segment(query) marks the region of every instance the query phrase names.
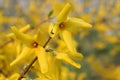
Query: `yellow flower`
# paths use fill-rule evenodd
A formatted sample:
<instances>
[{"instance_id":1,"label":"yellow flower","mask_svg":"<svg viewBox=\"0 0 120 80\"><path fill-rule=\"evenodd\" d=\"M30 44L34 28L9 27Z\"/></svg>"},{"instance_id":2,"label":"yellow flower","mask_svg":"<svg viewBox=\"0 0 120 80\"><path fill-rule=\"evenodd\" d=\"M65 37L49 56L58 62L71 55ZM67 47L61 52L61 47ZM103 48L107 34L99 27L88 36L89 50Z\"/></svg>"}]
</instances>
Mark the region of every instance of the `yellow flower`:
<instances>
[{"instance_id":1,"label":"yellow flower","mask_svg":"<svg viewBox=\"0 0 120 80\"><path fill-rule=\"evenodd\" d=\"M17 57L20 53L22 48L22 44L17 40L14 33L11 33L6 36L13 39L14 39L16 50L17 51L16 53ZM28 25L23 26L25 27L20 28L20 30L19 31L23 33L24 33L32 27L28 24ZM16 26L11 26L14 27Z\"/></svg>"},{"instance_id":2,"label":"yellow flower","mask_svg":"<svg viewBox=\"0 0 120 80\"><path fill-rule=\"evenodd\" d=\"M21 41L21 42L29 47L30 47L34 46L32 45L35 41L34 38L30 37L32 36L26 35L18 30L17 28L13 26L12 28L11 26L11 28L14 33L16 38Z\"/></svg>"},{"instance_id":3,"label":"yellow flower","mask_svg":"<svg viewBox=\"0 0 120 80\"><path fill-rule=\"evenodd\" d=\"M93 26L89 24L82 20L77 18L67 17L68 14L71 8L71 6L68 2L63 9L59 14L57 17L56 23L52 23L49 28L49 35L52 37L57 36L55 35L60 34L62 39L66 42L65 43L70 51L71 51L72 54L71 55L75 57L80 55L78 54L77 53L75 46L74 44L73 46L73 39L72 41L71 31L74 29L78 29L79 31L79 28L90 28Z\"/></svg>"},{"instance_id":4,"label":"yellow flower","mask_svg":"<svg viewBox=\"0 0 120 80\"><path fill-rule=\"evenodd\" d=\"M53 53L56 59L61 60L59 61L63 61L75 67L80 69L81 67L81 65L80 64L75 62L74 60L77 59L79 59L83 58L83 55L79 53L77 53L78 55L77 54L76 58L75 57L73 61L72 58L73 60L73 56L68 55L72 52L59 52L52 50L51 49L51 53Z\"/></svg>"},{"instance_id":5,"label":"yellow flower","mask_svg":"<svg viewBox=\"0 0 120 80\"><path fill-rule=\"evenodd\" d=\"M77 68L81 68L81 65L75 62L70 58L68 54L64 53L57 53L56 58L58 59L66 62Z\"/></svg>"},{"instance_id":6,"label":"yellow flower","mask_svg":"<svg viewBox=\"0 0 120 80\"><path fill-rule=\"evenodd\" d=\"M57 18L56 22L51 24L49 29L49 33L51 37L53 37L58 33L61 31L66 30L71 31L75 28L78 28L76 29L81 28L90 28L93 26L91 25L88 23L87 23L84 21L80 19L71 17L67 17L68 14L71 8L71 6L68 2L63 9L59 14L57 17Z\"/></svg>"},{"instance_id":7,"label":"yellow flower","mask_svg":"<svg viewBox=\"0 0 120 80\"><path fill-rule=\"evenodd\" d=\"M47 58L48 62L49 70L47 74L47 76L51 77L48 79L50 80L61 80L61 60L60 62L57 58L56 60L56 55L52 54L54 53L48 52L47 53ZM51 78L52 79L50 79L50 78Z\"/></svg>"},{"instance_id":8,"label":"yellow flower","mask_svg":"<svg viewBox=\"0 0 120 80\"><path fill-rule=\"evenodd\" d=\"M10 65L12 66L20 62L20 61L26 59L24 58L31 56L29 55L33 55L34 57L34 55L38 57L39 65L40 63L40 68L42 73L46 73L48 70L48 63L47 62L45 49L42 47L41 46L43 45L43 41L45 41L43 36L40 31L39 31L37 35L33 38L30 36L23 33L16 29L18 28L15 27L10 28L12 29L17 40L18 39L23 45L24 43L24 45L23 49L21 53Z\"/></svg>"},{"instance_id":9,"label":"yellow flower","mask_svg":"<svg viewBox=\"0 0 120 80\"><path fill-rule=\"evenodd\" d=\"M39 65L40 63L41 72L43 73L47 73L48 71L48 65L47 58L46 54L48 53L46 53L44 48L40 46L38 46L38 49L37 47L35 51L37 58L38 56Z\"/></svg>"},{"instance_id":10,"label":"yellow flower","mask_svg":"<svg viewBox=\"0 0 120 80\"><path fill-rule=\"evenodd\" d=\"M10 63L10 66L16 65L17 64L25 59L27 58L25 57L28 57L30 55L35 55L33 53L33 49L29 48L25 46L24 45L24 49L22 51L14 61Z\"/></svg>"}]
</instances>

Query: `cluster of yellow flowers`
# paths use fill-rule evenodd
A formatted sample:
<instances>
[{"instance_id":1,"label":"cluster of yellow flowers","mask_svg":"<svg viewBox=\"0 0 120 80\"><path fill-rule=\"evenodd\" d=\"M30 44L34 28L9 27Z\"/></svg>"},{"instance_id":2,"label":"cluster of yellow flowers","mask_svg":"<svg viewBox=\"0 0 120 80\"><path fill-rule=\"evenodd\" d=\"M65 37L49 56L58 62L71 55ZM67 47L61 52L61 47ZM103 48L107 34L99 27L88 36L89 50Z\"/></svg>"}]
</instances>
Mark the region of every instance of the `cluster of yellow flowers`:
<instances>
[{"instance_id":1,"label":"cluster of yellow flowers","mask_svg":"<svg viewBox=\"0 0 120 80\"><path fill-rule=\"evenodd\" d=\"M84 56L80 53L78 53L72 39L72 35L71 35L70 31L75 28L77 29L82 28L91 28L92 26L84 21L80 19L76 18L68 17L67 16L71 8L71 6L68 2L63 9L56 18L56 22L51 24L49 28L49 40L58 35L59 34L60 36L64 41L66 45L69 50L66 52L59 52L53 49L49 49L48 44L47 46L48 40L46 43L44 37L44 33L43 35L40 29L33 37L28 35L23 32L26 32L30 27L30 25L28 25L19 30L14 26L11 27L13 33L9 34L8 37L12 38L14 41L15 46L16 44L16 51L17 57L10 65L11 67L15 65L15 64L19 64L22 60L26 59L30 56L33 56L33 58L31 58L29 59L34 59L34 57L35 56L37 56L38 57L34 60L38 59L38 64L39 62L40 69L38 68L38 70L40 70L39 75L38 79L34 79L37 80L61 80L61 61L64 61L72 65L77 68L79 68L82 66L71 59L73 58L76 59L82 59L83 57ZM21 75L18 80L21 80L24 76L26 74L22 75ZM14 77L10 80L14 79L14 80L18 78L19 77ZM17 73L16 76L19 76ZM36 65L38 66L36 63L35 67ZM29 66L32 67L32 66L33 65ZM26 68L27 70L27 67Z\"/></svg>"},{"instance_id":2,"label":"cluster of yellow flowers","mask_svg":"<svg viewBox=\"0 0 120 80\"><path fill-rule=\"evenodd\" d=\"M112 1L106 0L15 0L17 1L11 0L0 0L0 80L120 80L120 64L119 60L120 52L120 10L119 11L120 5L120 0L110 0Z\"/></svg>"}]
</instances>

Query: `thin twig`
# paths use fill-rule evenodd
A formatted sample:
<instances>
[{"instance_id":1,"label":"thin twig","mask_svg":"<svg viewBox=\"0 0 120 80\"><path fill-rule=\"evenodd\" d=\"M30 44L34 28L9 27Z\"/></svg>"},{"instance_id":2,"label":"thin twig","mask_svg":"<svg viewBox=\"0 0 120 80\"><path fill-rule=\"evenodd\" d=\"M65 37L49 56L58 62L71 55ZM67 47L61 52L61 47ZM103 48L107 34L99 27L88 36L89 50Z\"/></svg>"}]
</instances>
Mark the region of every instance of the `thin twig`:
<instances>
[{"instance_id":1,"label":"thin twig","mask_svg":"<svg viewBox=\"0 0 120 80\"><path fill-rule=\"evenodd\" d=\"M2 73L6 78L7 76L7 74L3 72L3 71L0 67L0 73Z\"/></svg>"},{"instance_id":2,"label":"thin twig","mask_svg":"<svg viewBox=\"0 0 120 80\"><path fill-rule=\"evenodd\" d=\"M24 76L29 70L35 62L37 59L37 57L35 57L31 62L21 73L18 79L19 80L21 80ZM44 49L46 47L49 42L52 38L49 36L48 40L46 42L43 47Z\"/></svg>"},{"instance_id":3,"label":"thin twig","mask_svg":"<svg viewBox=\"0 0 120 80\"><path fill-rule=\"evenodd\" d=\"M11 39L7 41L1 45L0 44L0 49L4 47L6 45L14 41L15 40Z\"/></svg>"},{"instance_id":4,"label":"thin twig","mask_svg":"<svg viewBox=\"0 0 120 80\"><path fill-rule=\"evenodd\" d=\"M42 24L47 22L53 18L49 18L47 19L46 19L42 21L36 25L32 27L25 32L27 32L36 28L37 26L42 25ZM1 45L0 44L0 49L7 45L8 44L14 41L15 40L11 39L7 41Z\"/></svg>"},{"instance_id":5,"label":"thin twig","mask_svg":"<svg viewBox=\"0 0 120 80\"><path fill-rule=\"evenodd\" d=\"M37 59L37 57L35 57L31 62L21 73L18 79L19 80L20 80L25 77L23 76L28 72L31 67L35 62Z\"/></svg>"}]
</instances>

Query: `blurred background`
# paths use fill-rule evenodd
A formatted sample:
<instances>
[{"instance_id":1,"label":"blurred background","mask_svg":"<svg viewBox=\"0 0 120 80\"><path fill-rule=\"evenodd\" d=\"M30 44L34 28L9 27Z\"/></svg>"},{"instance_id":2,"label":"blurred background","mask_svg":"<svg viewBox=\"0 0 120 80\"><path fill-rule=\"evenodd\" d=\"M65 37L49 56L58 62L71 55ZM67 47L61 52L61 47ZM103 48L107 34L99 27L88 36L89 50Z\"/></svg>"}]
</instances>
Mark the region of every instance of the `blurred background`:
<instances>
[{"instance_id":1,"label":"blurred background","mask_svg":"<svg viewBox=\"0 0 120 80\"><path fill-rule=\"evenodd\" d=\"M65 66L64 70L65 76L64 74L63 80L120 80L120 0L0 0L0 76L3 75L7 77L11 76L15 71L15 70L9 68L9 66L10 62L16 57L12 54L15 52L14 48L13 46L12 50L14 50L14 51L7 50L10 49L9 45L11 45L9 41L10 41L6 36L7 34L11 32L10 27L14 25L20 28L28 24L32 25L32 29L36 29L41 26L41 30L46 29L43 31L47 32L47 29L51 20L48 20L55 17L61 10L68 1L72 6L72 9L69 15L75 17L80 18L93 25L93 28L88 30L81 30L80 28L79 32L72 32L73 35L76 42L78 52L81 52L84 56L83 60L79 61L78 62L82 65L82 69L77 69L73 67L66 64L62 64ZM29 33L34 33L34 31L29 31ZM16 70L20 71L21 70L16 67Z\"/></svg>"}]
</instances>

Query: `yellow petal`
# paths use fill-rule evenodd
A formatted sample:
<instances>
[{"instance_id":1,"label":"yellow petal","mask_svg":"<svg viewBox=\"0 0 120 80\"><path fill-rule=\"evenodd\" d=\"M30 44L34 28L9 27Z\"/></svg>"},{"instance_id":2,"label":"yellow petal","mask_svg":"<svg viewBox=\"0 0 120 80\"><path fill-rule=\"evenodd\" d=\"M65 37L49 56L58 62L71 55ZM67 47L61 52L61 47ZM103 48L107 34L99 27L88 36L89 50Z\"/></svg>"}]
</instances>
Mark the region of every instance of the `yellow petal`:
<instances>
[{"instance_id":1,"label":"yellow petal","mask_svg":"<svg viewBox=\"0 0 120 80\"><path fill-rule=\"evenodd\" d=\"M22 53L9 65L12 66L16 64L17 64L25 59L27 58L25 57L27 57L33 53L33 50L30 49L32 48L24 47Z\"/></svg>"},{"instance_id":2,"label":"yellow petal","mask_svg":"<svg viewBox=\"0 0 120 80\"><path fill-rule=\"evenodd\" d=\"M11 28L15 35L17 39L21 41L23 43L31 47L31 45L34 41L35 40L31 37L25 34L18 31L16 27L11 27Z\"/></svg>"},{"instance_id":3,"label":"yellow petal","mask_svg":"<svg viewBox=\"0 0 120 80\"><path fill-rule=\"evenodd\" d=\"M20 43L21 42L15 41L16 53L17 58L20 54L22 49L22 44Z\"/></svg>"},{"instance_id":4,"label":"yellow petal","mask_svg":"<svg viewBox=\"0 0 120 80\"><path fill-rule=\"evenodd\" d=\"M53 80L61 80L60 77L61 63L60 64L61 60L60 62L59 60L55 58L55 54L53 53L47 52L47 57L49 68L48 74L47 75L51 77L48 79Z\"/></svg>"},{"instance_id":5,"label":"yellow petal","mask_svg":"<svg viewBox=\"0 0 120 80\"><path fill-rule=\"evenodd\" d=\"M8 80L17 80L19 76L19 74L18 73L14 73L12 76L10 76Z\"/></svg>"},{"instance_id":6,"label":"yellow petal","mask_svg":"<svg viewBox=\"0 0 120 80\"><path fill-rule=\"evenodd\" d=\"M43 46L46 40L45 41L45 37L43 33L41 33L43 32L39 30L36 36L36 40L39 45L42 46Z\"/></svg>"},{"instance_id":7,"label":"yellow petal","mask_svg":"<svg viewBox=\"0 0 120 80\"><path fill-rule=\"evenodd\" d=\"M92 25L88 23L81 19L75 18L73 18L69 17L66 22L66 28L73 30L74 28L78 29L83 28L91 28L92 26Z\"/></svg>"},{"instance_id":8,"label":"yellow petal","mask_svg":"<svg viewBox=\"0 0 120 80\"><path fill-rule=\"evenodd\" d=\"M71 6L68 2L62 10L57 17L57 21L59 22L63 21L67 19L67 16L71 8Z\"/></svg>"},{"instance_id":9,"label":"yellow petal","mask_svg":"<svg viewBox=\"0 0 120 80\"><path fill-rule=\"evenodd\" d=\"M36 69L36 73L38 77L39 78L37 78L33 80L38 80L41 79L39 80L43 79L42 80L46 79L49 80L53 80L51 76L49 74L45 74L41 73L38 69Z\"/></svg>"},{"instance_id":10,"label":"yellow petal","mask_svg":"<svg viewBox=\"0 0 120 80\"><path fill-rule=\"evenodd\" d=\"M27 31L27 30L31 28L29 24L25 26L20 29L20 32L24 32L23 33Z\"/></svg>"},{"instance_id":11,"label":"yellow petal","mask_svg":"<svg viewBox=\"0 0 120 80\"><path fill-rule=\"evenodd\" d=\"M39 47L35 49L36 56L38 57L38 61L40 66L41 72L42 73L47 73L48 71L48 65L46 53L44 48L40 46L37 46Z\"/></svg>"},{"instance_id":12,"label":"yellow petal","mask_svg":"<svg viewBox=\"0 0 120 80\"><path fill-rule=\"evenodd\" d=\"M13 38L15 37L14 33L10 33L6 35L6 37ZM10 26L13 27L17 27L15 26Z\"/></svg>"},{"instance_id":13,"label":"yellow petal","mask_svg":"<svg viewBox=\"0 0 120 80\"><path fill-rule=\"evenodd\" d=\"M65 42L65 43L70 51L73 53L77 52L76 51L75 46L73 42L72 37L70 32L66 30L63 30L62 32L62 36Z\"/></svg>"},{"instance_id":14,"label":"yellow petal","mask_svg":"<svg viewBox=\"0 0 120 80\"><path fill-rule=\"evenodd\" d=\"M77 53L79 52L74 53L68 52L69 55L74 58L77 59L81 60L83 57L82 53Z\"/></svg>"},{"instance_id":15,"label":"yellow petal","mask_svg":"<svg viewBox=\"0 0 120 80\"><path fill-rule=\"evenodd\" d=\"M49 36L52 37L56 36L59 32L59 28L57 24L51 24L49 28Z\"/></svg>"},{"instance_id":16,"label":"yellow petal","mask_svg":"<svg viewBox=\"0 0 120 80\"><path fill-rule=\"evenodd\" d=\"M66 53L58 53L56 57L56 58L64 61L72 65L77 68L81 68L81 65L75 62L71 59L70 58Z\"/></svg>"},{"instance_id":17,"label":"yellow petal","mask_svg":"<svg viewBox=\"0 0 120 80\"><path fill-rule=\"evenodd\" d=\"M24 33L25 32L29 29L30 29L30 25L29 24L25 26L20 29L19 31ZM11 33L6 36L12 38L15 36L14 33ZM14 27L16 26L11 26Z\"/></svg>"}]
</instances>

